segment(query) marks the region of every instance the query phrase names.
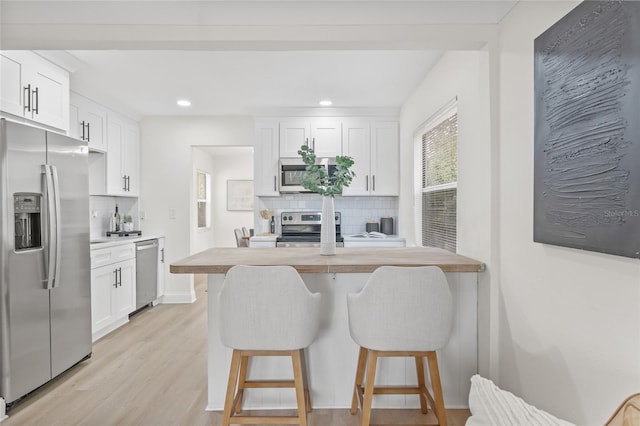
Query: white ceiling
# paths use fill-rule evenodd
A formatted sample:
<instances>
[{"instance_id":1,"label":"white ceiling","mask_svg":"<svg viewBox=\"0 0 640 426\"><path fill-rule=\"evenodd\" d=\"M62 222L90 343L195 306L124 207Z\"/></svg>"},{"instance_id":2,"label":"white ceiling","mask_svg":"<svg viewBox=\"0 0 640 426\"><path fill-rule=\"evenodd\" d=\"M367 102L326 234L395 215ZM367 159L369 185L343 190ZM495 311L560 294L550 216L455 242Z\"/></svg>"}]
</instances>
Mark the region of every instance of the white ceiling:
<instances>
[{"instance_id":1,"label":"white ceiling","mask_svg":"<svg viewBox=\"0 0 640 426\"><path fill-rule=\"evenodd\" d=\"M72 51L71 53L84 64L74 72L72 79L74 89L91 97L119 100L141 115L172 115L189 114L202 115L251 114L271 108L317 107L320 100L331 99L335 108L398 108L426 74L441 53L429 51L300 51L266 52L136 51ZM180 98L190 99L193 105L189 108L177 107L176 100Z\"/></svg>"},{"instance_id":2,"label":"white ceiling","mask_svg":"<svg viewBox=\"0 0 640 426\"><path fill-rule=\"evenodd\" d=\"M216 115L257 114L268 109L287 108L317 108L321 99L330 98L336 108L398 109L446 49L478 49L495 34L495 26L516 1L467 0L373 1L367 0L299 1L246 0L224 1L142 1L82 0L60 1L2 0L0 18L2 29L0 47L44 50L42 54L72 70L72 89L137 117L152 115ZM193 102L191 108L180 108L175 103L178 98L188 98Z\"/></svg>"}]
</instances>

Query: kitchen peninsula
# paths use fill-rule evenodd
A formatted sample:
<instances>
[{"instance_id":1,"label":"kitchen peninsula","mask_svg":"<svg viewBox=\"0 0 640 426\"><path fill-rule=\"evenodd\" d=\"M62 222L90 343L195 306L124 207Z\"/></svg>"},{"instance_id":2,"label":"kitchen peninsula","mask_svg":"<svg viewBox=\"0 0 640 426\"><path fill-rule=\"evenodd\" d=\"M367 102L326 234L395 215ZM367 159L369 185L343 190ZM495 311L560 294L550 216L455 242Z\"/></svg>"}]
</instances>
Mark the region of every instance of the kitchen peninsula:
<instances>
[{"instance_id":1,"label":"kitchen peninsula","mask_svg":"<svg viewBox=\"0 0 640 426\"><path fill-rule=\"evenodd\" d=\"M208 410L219 410L223 407L231 354L230 350L221 344L217 325L218 295L227 270L238 264L261 266L276 265L291 265L300 273L310 291L322 293L321 326L317 339L306 351L310 388L314 408L342 408L350 406L358 352L358 348L349 335L346 300L346 294L361 291L372 271L381 266L439 266L446 274L454 300L454 321L452 335L448 345L439 354L440 371L446 406L450 408L466 407L471 376L477 372L477 273L484 271L484 263L439 249L413 247L409 248L337 248L336 256L321 256L317 248L240 249L232 248L216 248L207 250L171 264L170 269L172 273L208 274ZM386 384L410 384L415 378L415 366L412 359L390 358L378 361L378 375ZM295 407L294 393L287 389L256 390L245 398L245 408L262 408ZM291 376L291 368L287 359L271 358L257 359L262 365L255 370L259 373L268 372L284 377ZM419 406L417 398L394 395L385 395L374 398L374 407L402 408Z\"/></svg>"}]
</instances>

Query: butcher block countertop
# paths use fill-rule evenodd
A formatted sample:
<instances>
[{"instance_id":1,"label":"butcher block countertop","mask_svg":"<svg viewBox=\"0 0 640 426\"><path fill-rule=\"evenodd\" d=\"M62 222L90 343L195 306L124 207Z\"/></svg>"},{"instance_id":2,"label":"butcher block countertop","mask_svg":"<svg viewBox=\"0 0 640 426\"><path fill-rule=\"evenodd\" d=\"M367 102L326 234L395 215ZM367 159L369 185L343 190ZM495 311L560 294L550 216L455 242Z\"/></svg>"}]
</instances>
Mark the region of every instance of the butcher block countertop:
<instances>
[{"instance_id":1,"label":"butcher block countertop","mask_svg":"<svg viewBox=\"0 0 640 426\"><path fill-rule=\"evenodd\" d=\"M206 250L171 264L170 273L186 273L209 274L226 273L233 265L273 266L278 265L291 265L300 273L370 273L380 266L437 266L446 272L484 272L484 263L437 248L410 247L400 248L373 248L337 248L335 256L322 256L319 248L278 248L274 249L254 248L215 248Z\"/></svg>"}]
</instances>

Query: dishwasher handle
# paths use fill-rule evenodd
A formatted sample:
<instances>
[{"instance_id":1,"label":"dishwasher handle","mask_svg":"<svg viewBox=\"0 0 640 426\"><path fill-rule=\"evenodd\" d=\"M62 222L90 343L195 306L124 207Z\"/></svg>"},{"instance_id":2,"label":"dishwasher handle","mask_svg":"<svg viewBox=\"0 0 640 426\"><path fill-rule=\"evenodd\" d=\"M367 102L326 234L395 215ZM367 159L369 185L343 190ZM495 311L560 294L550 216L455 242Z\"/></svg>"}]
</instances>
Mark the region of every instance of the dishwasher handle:
<instances>
[{"instance_id":1,"label":"dishwasher handle","mask_svg":"<svg viewBox=\"0 0 640 426\"><path fill-rule=\"evenodd\" d=\"M144 244L137 244L136 246L136 250L139 251L150 249L157 248L159 245L157 241L153 241L155 242Z\"/></svg>"}]
</instances>

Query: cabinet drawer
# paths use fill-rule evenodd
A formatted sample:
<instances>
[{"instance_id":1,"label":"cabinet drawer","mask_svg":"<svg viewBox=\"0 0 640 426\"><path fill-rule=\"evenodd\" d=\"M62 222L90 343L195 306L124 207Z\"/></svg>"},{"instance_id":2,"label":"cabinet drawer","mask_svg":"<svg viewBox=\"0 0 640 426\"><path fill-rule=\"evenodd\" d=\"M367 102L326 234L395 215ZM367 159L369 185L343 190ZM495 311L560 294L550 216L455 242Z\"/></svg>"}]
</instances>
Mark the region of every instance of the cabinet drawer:
<instances>
[{"instance_id":1,"label":"cabinet drawer","mask_svg":"<svg viewBox=\"0 0 640 426\"><path fill-rule=\"evenodd\" d=\"M135 246L133 243L129 243L111 247L91 250L91 269L129 259L135 258Z\"/></svg>"}]
</instances>

